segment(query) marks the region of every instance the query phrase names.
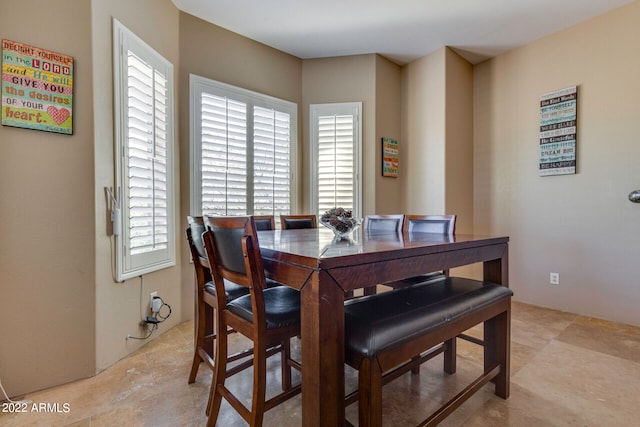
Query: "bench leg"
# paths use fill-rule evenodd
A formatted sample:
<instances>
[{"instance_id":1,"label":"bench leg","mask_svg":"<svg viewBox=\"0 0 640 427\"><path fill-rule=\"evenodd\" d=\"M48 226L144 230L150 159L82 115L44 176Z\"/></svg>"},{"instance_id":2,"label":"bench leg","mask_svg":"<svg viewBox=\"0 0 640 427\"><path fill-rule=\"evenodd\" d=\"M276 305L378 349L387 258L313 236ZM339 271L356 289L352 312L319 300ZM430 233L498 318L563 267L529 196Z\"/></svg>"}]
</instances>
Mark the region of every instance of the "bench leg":
<instances>
[{"instance_id":1,"label":"bench leg","mask_svg":"<svg viewBox=\"0 0 640 427\"><path fill-rule=\"evenodd\" d=\"M491 381L495 383L495 394L504 399L508 398L510 393L510 302L507 310L484 323L484 367L486 372L496 365L500 364L500 373Z\"/></svg>"},{"instance_id":2,"label":"bench leg","mask_svg":"<svg viewBox=\"0 0 640 427\"><path fill-rule=\"evenodd\" d=\"M377 361L364 358L359 369L359 427L382 427L382 373L379 365Z\"/></svg>"},{"instance_id":3,"label":"bench leg","mask_svg":"<svg viewBox=\"0 0 640 427\"><path fill-rule=\"evenodd\" d=\"M456 345L456 336L444 342L446 347L444 354L444 371L449 374L454 374L456 371L456 354L457 350Z\"/></svg>"},{"instance_id":4,"label":"bench leg","mask_svg":"<svg viewBox=\"0 0 640 427\"><path fill-rule=\"evenodd\" d=\"M415 367L411 369L411 373L415 375L418 375L420 372L420 365L416 365ZM420 356L416 356L411 359L412 362L417 360L420 359Z\"/></svg>"},{"instance_id":5,"label":"bench leg","mask_svg":"<svg viewBox=\"0 0 640 427\"><path fill-rule=\"evenodd\" d=\"M449 374L454 374L456 371L456 354L457 350L456 345L456 337L455 337L448 340L443 343L444 347L444 366L443 370ZM411 369L412 374L416 374L416 375L420 373L420 365L418 365ZM412 362L420 359L420 356L416 356L411 359Z\"/></svg>"}]
</instances>

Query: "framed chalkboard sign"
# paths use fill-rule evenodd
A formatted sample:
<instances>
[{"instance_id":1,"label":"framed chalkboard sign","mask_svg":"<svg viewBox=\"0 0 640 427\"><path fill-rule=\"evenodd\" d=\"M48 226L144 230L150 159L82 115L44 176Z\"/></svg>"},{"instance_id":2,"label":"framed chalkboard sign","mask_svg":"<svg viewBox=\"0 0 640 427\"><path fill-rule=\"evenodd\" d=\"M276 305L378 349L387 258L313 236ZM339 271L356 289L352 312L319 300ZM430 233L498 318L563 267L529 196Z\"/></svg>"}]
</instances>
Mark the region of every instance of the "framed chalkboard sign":
<instances>
[{"instance_id":1,"label":"framed chalkboard sign","mask_svg":"<svg viewBox=\"0 0 640 427\"><path fill-rule=\"evenodd\" d=\"M576 146L577 124L577 85L542 95L540 99L540 135L539 144L540 148L539 169L539 176L546 176L572 174L576 174Z\"/></svg>"}]
</instances>

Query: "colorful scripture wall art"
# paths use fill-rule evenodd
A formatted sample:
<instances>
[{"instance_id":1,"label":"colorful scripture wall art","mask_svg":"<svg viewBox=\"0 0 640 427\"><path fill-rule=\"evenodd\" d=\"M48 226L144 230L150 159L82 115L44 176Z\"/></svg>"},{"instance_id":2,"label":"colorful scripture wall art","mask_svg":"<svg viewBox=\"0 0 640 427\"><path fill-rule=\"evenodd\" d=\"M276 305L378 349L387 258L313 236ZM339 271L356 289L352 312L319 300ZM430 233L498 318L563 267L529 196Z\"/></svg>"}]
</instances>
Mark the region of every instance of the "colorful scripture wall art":
<instances>
[{"instance_id":1,"label":"colorful scripture wall art","mask_svg":"<svg viewBox=\"0 0 640 427\"><path fill-rule=\"evenodd\" d=\"M72 134L73 80L73 57L3 39L2 44L2 125L12 126L68 134Z\"/></svg>"},{"instance_id":2,"label":"colorful scripture wall art","mask_svg":"<svg viewBox=\"0 0 640 427\"><path fill-rule=\"evenodd\" d=\"M399 159L398 144L397 140L392 139L388 138L382 138L382 177L398 177L398 169Z\"/></svg>"}]
</instances>

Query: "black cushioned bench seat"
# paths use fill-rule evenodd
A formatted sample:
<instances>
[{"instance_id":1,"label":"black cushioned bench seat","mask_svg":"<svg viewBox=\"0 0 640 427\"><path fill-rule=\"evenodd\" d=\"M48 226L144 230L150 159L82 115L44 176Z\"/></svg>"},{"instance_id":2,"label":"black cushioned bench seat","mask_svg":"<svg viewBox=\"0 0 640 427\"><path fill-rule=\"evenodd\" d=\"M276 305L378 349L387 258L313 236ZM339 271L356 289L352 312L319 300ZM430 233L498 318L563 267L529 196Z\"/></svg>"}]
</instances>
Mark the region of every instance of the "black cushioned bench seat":
<instances>
[{"instance_id":1,"label":"black cushioned bench seat","mask_svg":"<svg viewBox=\"0 0 640 427\"><path fill-rule=\"evenodd\" d=\"M511 290L497 284L461 278L452 278L442 276L424 283L394 291L351 300L345 302L345 345L348 351L359 353L364 357L373 357L380 351L419 335L427 334L432 330L468 313L513 294Z\"/></svg>"},{"instance_id":2,"label":"black cushioned bench seat","mask_svg":"<svg viewBox=\"0 0 640 427\"><path fill-rule=\"evenodd\" d=\"M420 426L436 426L484 385L490 381L495 382L495 394L506 399L509 395L510 321L510 311L512 291L498 284L455 277L438 277L422 283L393 291L350 300L345 303L345 361L359 372L358 390L346 397L346 405L359 400L359 427L382 427L382 386L411 369L414 373L424 361L444 352L444 371L451 374L455 372L455 338L478 323L484 324L484 362L484 371L478 378L427 418Z\"/></svg>"}]
</instances>

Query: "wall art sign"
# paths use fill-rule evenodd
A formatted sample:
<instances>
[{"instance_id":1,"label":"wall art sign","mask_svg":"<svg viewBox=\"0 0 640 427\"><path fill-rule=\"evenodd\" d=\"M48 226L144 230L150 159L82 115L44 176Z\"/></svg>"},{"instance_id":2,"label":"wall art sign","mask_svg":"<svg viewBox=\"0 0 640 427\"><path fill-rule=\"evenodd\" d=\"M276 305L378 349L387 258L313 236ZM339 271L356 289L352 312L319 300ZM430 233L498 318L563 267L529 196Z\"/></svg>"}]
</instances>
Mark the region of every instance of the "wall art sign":
<instances>
[{"instance_id":1,"label":"wall art sign","mask_svg":"<svg viewBox=\"0 0 640 427\"><path fill-rule=\"evenodd\" d=\"M577 85L542 95L540 99L540 137L539 142L540 148L539 175L543 176L576 174L576 142L577 120Z\"/></svg>"},{"instance_id":2,"label":"wall art sign","mask_svg":"<svg viewBox=\"0 0 640 427\"><path fill-rule=\"evenodd\" d=\"M68 134L72 134L73 88L73 57L4 39L2 43L2 125L33 129Z\"/></svg>"},{"instance_id":3,"label":"wall art sign","mask_svg":"<svg viewBox=\"0 0 640 427\"><path fill-rule=\"evenodd\" d=\"M392 139L388 138L382 138L382 177L398 177L398 165L399 161L398 152L398 144L397 140Z\"/></svg>"}]
</instances>

